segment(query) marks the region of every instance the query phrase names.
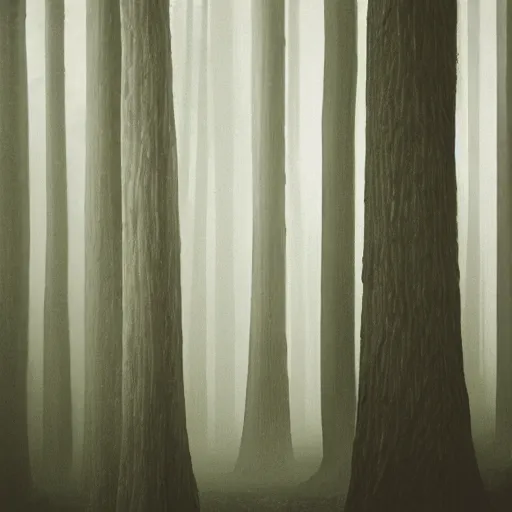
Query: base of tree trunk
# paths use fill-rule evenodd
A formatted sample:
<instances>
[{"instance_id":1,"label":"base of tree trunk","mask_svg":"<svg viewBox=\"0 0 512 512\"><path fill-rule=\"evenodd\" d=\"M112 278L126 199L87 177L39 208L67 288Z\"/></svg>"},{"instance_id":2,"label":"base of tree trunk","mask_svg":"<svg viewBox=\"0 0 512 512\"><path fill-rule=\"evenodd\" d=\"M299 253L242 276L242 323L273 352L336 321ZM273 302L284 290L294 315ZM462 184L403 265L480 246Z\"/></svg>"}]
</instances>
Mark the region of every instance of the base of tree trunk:
<instances>
[{"instance_id":1,"label":"base of tree trunk","mask_svg":"<svg viewBox=\"0 0 512 512\"><path fill-rule=\"evenodd\" d=\"M337 494L346 492L350 479L350 461L345 465L326 464L322 463L316 472L309 478L300 484L299 487L315 493L319 492L328 494L333 493Z\"/></svg>"},{"instance_id":2,"label":"base of tree trunk","mask_svg":"<svg viewBox=\"0 0 512 512\"><path fill-rule=\"evenodd\" d=\"M277 456L273 454L263 454L255 452L253 453L246 453L243 457L239 457L236 462L233 473L240 478L263 483L267 482L272 483L276 482L283 478L287 478L290 473L295 469L296 463L293 454Z\"/></svg>"}]
</instances>

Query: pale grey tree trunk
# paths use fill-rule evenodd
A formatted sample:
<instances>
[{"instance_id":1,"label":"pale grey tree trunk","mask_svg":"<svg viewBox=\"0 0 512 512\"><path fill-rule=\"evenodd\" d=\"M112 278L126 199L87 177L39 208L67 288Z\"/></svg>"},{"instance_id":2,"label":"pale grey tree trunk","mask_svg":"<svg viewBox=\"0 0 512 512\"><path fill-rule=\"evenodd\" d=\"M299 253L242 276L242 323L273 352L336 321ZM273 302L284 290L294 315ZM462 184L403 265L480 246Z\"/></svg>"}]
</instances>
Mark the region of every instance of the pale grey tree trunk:
<instances>
[{"instance_id":1,"label":"pale grey tree trunk","mask_svg":"<svg viewBox=\"0 0 512 512\"><path fill-rule=\"evenodd\" d=\"M182 323L180 269L180 235L178 197L178 171L172 81L171 41L168 0L121 0L122 76L121 130L123 218L123 418L119 482L116 511L123 512L182 510L192 512L199 509L198 491L192 468L186 424L182 358Z\"/></svg>"},{"instance_id":2,"label":"pale grey tree trunk","mask_svg":"<svg viewBox=\"0 0 512 512\"><path fill-rule=\"evenodd\" d=\"M299 435L304 436L306 425L306 350L307 336L304 319L305 312L304 289L304 246L302 242L304 236L302 218L302 204L300 178L300 70L300 0L288 0L288 35L287 39L288 55L288 78L287 91L288 95L287 126L287 151L288 157L287 174L287 181L289 189L291 229L287 230L287 251L289 248L289 290L290 318L291 368L290 383L292 391L291 402L291 419L295 430Z\"/></svg>"},{"instance_id":3,"label":"pale grey tree trunk","mask_svg":"<svg viewBox=\"0 0 512 512\"><path fill-rule=\"evenodd\" d=\"M424 3L405 0L368 0L365 201L360 373L356 435L354 442L351 479L344 512L416 511L420 512L489 511L488 502L479 473L472 441L468 396L464 380L461 333L457 229L457 204L455 158L455 121L457 58L457 0L430 0Z\"/></svg>"},{"instance_id":4,"label":"pale grey tree trunk","mask_svg":"<svg viewBox=\"0 0 512 512\"><path fill-rule=\"evenodd\" d=\"M285 17L284 0L253 0L253 231L252 285L249 354L245 415L240 450L236 467L239 472L250 472L254 476L270 475L272 470L281 470L293 460L290 426L289 388L287 366L287 352L285 310L286 305L285 294L286 285L285 264L286 253L285 204L285 154L284 109L285 92L284 83L284 29Z\"/></svg>"},{"instance_id":5,"label":"pale grey tree trunk","mask_svg":"<svg viewBox=\"0 0 512 512\"><path fill-rule=\"evenodd\" d=\"M207 344L207 301L206 278L207 203L208 159L208 108L207 60L208 38L208 0L202 0L201 41L199 65L198 99L197 118L198 122L196 171L195 184L195 213L193 218L194 232L191 293L191 303L188 348L189 352L188 363L187 422L192 453L203 458L208 447Z\"/></svg>"},{"instance_id":6,"label":"pale grey tree trunk","mask_svg":"<svg viewBox=\"0 0 512 512\"><path fill-rule=\"evenodd\" d=\"M0 473L0 510L21 510L29 492L31 485L27 424L28 308L29 304L29 191L27 69L25 32L26 0L0 1L0 261Z\"/></svg>"},{"instance_id":7,"label":"pale grey tree trunk","mask_svg":"<svg viewBox=\"0 0 512 512\"><path fill-rule=\"evenodd\" d=\"M480 125L479 119L480 107L479 73L480 33L479 23L480 17L480 0L473 0L468 3L468 53L469 57L468 76L468 127L469 135L468 176L468 227L466 273L466 288L464 308L464 320L462 326L462 333L464 357L464 368L472 410L473 433L478 437L482 434L482 423L481 418L482 404L481 399L483 386L480 374L480 306L481 300L480 281L481 277L480 268L480 220L479 191L480 139L479 135Z\"/></svg>"},{"instance_id":8,"label":"pale grey tree trunk","mask_svg":"<svg viewBox=\"0 0 512 512\"><path fill-rule=\"evenodd\" d=\"M87 4L86 25L86 56L87 60L86 93L87 110L86 121L86 183L85 206L85 389L84 477L91 511L108 512L115 510L118 478L121 425L122 325L122 219L120 121L121 83L121 41L119 0L89 0Z\"/></svg>"},{"instance_id":9,"label":"pale grey tree trunk","mask_svg":"<svg viewBox=\"0 0 512 512\"><path fill-rule=\"evenodd\" d=\"M511 202L512 192L511 158L512 138L512 77L510 76L512 59L512 5L503 2L498 8L498 198L497 277L497 361L496 416L496 439L499 446L507 456L511 456L512 444L512 268L512 206Z\"/></svg>"},{"instance_id":10,"label":"pale grey tree trunk","mask_svg":"<svg viewBox=\"0 0 512 512\"><path fill-rule=\"evenodd\" d=\"M47 199L46 254L44 308L44 349L43 354L44 366L43 401L43 447L45 476L52 486L60 486L69 475L71 469L73 448L71 407L70 348L68 298L68 222L67 199L66 149L65 100L64 37L64 0L46 0L45 11L46 42L45 47L46 87L46 195Z\"/></svg>"},{"instance_id":11,"label":"pale grey tree trunk","mask_svg":"<svg viewBox=\"0 0 512 512\"><path fill-rule=\"evenodd\" d=\"M234 259L234 93L234 0L213 0L211 8L211 30L213 105L215 129L214 147L215 155L215 177L216 241L215 274L216 287L215 298L215 437L217 448L223 451L232 447L235 435L235 310Z\"/></svg>"}]
</instances>

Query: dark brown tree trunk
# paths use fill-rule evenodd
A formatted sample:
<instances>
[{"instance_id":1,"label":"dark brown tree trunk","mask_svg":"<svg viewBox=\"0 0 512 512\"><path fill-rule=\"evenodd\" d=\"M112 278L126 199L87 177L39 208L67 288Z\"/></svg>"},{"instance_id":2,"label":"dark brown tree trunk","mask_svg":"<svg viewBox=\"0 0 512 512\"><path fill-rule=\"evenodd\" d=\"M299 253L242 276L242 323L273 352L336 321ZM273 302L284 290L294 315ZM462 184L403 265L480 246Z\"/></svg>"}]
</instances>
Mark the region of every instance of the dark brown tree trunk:
<instances>
[{"instance_id":1,"label":"dark brown tree trunk","mask_svg":"<svg viewBox=\"0 0 512 512\"><path fill-rule=\"evenodd\" d=\"M180 265L180 237L178 195L178 171L172 83L171 41L168 0L121 0L122 77L121 130L123 210L123 417L119 482L116 511L124 512L182 510L191 512L199 510L198 490L192 468L186 424L182 358L182 323Z\"/></svg>"},{"instance_id":2,"label":"dark brown tree trunk","mask_svg":"<svg viewBox=\"0 0 512 512\"><path fill-rule=\"evenodd\" d=\"M511 456L512 444L512 275L511 270L512 260L512 206L511 202L512 194L512 154L511 150L512 146L512 78L510 74L512 59L512 5L504 3L502 7L506 12L503 20L498 20L498 114L499 118L498 129L498 203L497 302L497 357L496 440L507 456Z\"/></svg>"},{"instance_id":3,"label":"dark brown tree trunk","mask_svg":"<svg viewBox=\"0 0 512 512\"><path fill-rule=\"evenodd\" d=\"M356 397L355 380L354 311L355 264L354 233L355 212L354 193L355 158L355 115L357 72L357 2L353 0L324 0L325 26L325 48L322 135L323 140L322 223L321 302L321 401L323 444L323 458L319 476L339 478L342 470L350 465L355 424Z\"/></svg>"},{"instance_id":4,"label":"dark brown tree trunk","mask_svg":"<svg viewBox=\"0 0 512 512\"><path fill-rule=\"evenodd\" d=\"M287 353L285 311L285 262L286 255L285 212L284 55L284 0L253 0L253 225L252 287L249 354L245 415L237 470L258 476L269 475L271 471L283 469L293 459L290 424L289 389L287 366Z\"/></svg>"},{"instance_id":5,"label":"dark brown tree trunk","mask_svg":"<svg viewBox=\"0 0 512 512\"><path fill-rule=\"evenodd\" d=\"M368 0L366 120L365 226L363 262L363 296L359 398L351 480L345 508L346 512L418 511L422 512L485 511L488 507L472 444L468 397L464 380L460 318L455 157L455 125L457 34L457 0L430 0L426 2L412 2L408 0Z\"/></svg>"},{"instance_id":6,"label":"dark brown tree trunk","mask_svg":"<svg viewBox=\"0 0 512 512\"><path fill-rule=\"evenodd\" d=\"M92 511L109 512L115 510L118 477L121 425L122 325L122 218L120 123L121 67L120 1L89 0L87 4L86 28L87 32L86 52L87 60L86 94L87 106L86 133L85 264L85 357L86 361L85 394L84 479Z\"/></svg>"},{"instance_id":7,"label":"dark brown tree trunk","mask_svg":"<svg viewBox=\"0 0 512 512\"><path fill-rule=\"evenodd\" d=\"M233 441L236 437L235 418L235 295L234 272L234 98L235 91L234 86L234 0L213 0L211 10L211 32L213 95L213 105L215 129L215 177L216 239L215 274L216 281L215 310L215 439L218 450L225 451L233 447Z\"/></svg>"},{"instance_id":8,"label":"dark brown tree trunk","mask_svg":"<svg viewBox=\"0 0 512 512\"><path fill-rule=\"evenodd\" d=\"M44 306L44 327L43 442L45 475L52 486L61 486L63 478L67 478L71 469L73 448L71 406L70 349L68 299L68 222L67 199L66 149L65 104L64 37L64 0L46 0L45 9L46 37L45 59L46 71L46 167L47 217L46 264Z\"/></svg>"},{"instance_id":9,"label":"dark brown tree trunk","mask_svg":"<svg viewBox=\"0 0 512 512\"><path fill-rule=\"evenodd\" d=\"M193 258L191 292L191 303L189 333L188 382L189 386L187 392L187 423L192 453L204 458L208 445L207 354L207 309L206 270L207 204L208 160L208 105L207 72L208 4L207 0L202 0L201 43L199 65L198 104L197 112L198 118L197 150L195 186L195 213L193 218L194 230Z\"/></svg>"},{"instance_id":10,"label":"dark brown tree trunk","mask_svg":"<svg viewBox=\"0 0 512 512\"><path fill-rule=\"evenodd\" d=\"M291 370L290 381L292 391L291 402L291 418L295 431L299 437L304 436L306 428L306 385L305 381L306 367L306 341L307 337L304 319L305 310L304 291L304 259L302 209L300 167L300 10L300 0L289 0L288 11L288 33L287 38L288 56L287 92L288 96L287 123L287 129L288 177L291 219L291 229L287 230L288 239L287 244L290 256L288 265L290 294L288 301L290 305Z\"/></svg>"},{"instance_id":11,"label":"dark brown tree trunk","mask_svg":"<svg viewBox=\"0 0 512 512\"><path fill-rule=\"evenodd\" d=\"M0 442L0 510L20 510L31 486L27 423L28 310L29 302L29 168L27 76L25 29L26 7L25 0L0 2L0 235Z\"/></svg>"}]
</instances>

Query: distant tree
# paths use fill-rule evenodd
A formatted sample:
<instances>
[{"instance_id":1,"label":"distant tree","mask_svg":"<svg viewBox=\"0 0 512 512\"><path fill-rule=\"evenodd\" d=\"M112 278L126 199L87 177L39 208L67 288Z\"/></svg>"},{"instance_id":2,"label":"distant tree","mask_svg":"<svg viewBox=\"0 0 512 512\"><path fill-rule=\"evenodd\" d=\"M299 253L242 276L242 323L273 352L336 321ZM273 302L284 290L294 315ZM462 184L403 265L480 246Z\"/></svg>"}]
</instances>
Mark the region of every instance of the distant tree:
<instances>
[{"instance_id":1,"label":"distant tree","mask_svg":"<svg viewBox=\"0 0 512 512\"><path fill-rule=\"evenodd\" d=\"M198 118L197 151L195 189L195 213L193 218L194 232L191 301L189 336L188 381L189 385L187 397L187 422L192 452L203 455L208 446L207 353L207 314L206 261L207 217L208 148L208 107L207 60L208 38L208 0L202 0L201 43L199 65L198 104L197 112Z\"/></svg>"},{"instance_id":2,"label":"distant tree","mask_svg":"<svg viewBox=\"0 0 512 512\"><path fill-rule=\"evenodd\" d=\"M306 387L305 383L306 363L305 341L307 336L304 319L305 312L304 289L303 283L304 273L302 207L300 179L300 48L300 0L289 0L287 45L288 49L288 77L287 90L288 98L287 123L287 136L288 172L287 181L289 185L289 192L292 229L287 231L291 256L288 267L290 287L290 295L288 299L290 306L291 369L290 382L293 391L291 403L291 413L292 425L296 425L296 431L303 435L306 427Z\"/></svg>"},{"instance_id":3,"label":"distant tree","mask_svg":"<svg viewBox=\"0 0 512 512\"><path fill-rule=\"evenodd\" d=\"M281 469L293 459L290 425L289 386L287 368L287 353L285 311L286 304L285 295L286 282L285 267L285 201L284 60L284 25L285 17L284 0L254 0L253 5L253 238L252 285L249 357L245 413L241 444L236 469L241 472L250 471L252 475L266 474L273 469Z\"/></svg>"},{"instance_id":4,"label":"distant tree","mask_svg":"<svg viewBox=\"0 0 512 512\"><path fill-rule=\"evenodd\" d=\"M53 485L59 485L63 477L67 476L71 468L73 447L72 438L70 359L69 317L68 306L68 226L66 158L65 97L64 35L64 0L46 0L45 7L46 39L45 58L46 80L46 185L47 208L45 293L44 298L44 340L43 429L43 451L46 476Z\"/></svg>"},{"instance_id":5,"label":"distant tree","mask_svg":"<svg viewBox=\"0 0 512 512\"><path fill-rule=\"evenodd\" d=\"M499 109L498 142L498 219L497 288L497 357L496 440L509 457L512 452L512 313L512 274L511 270L512 246L511 232L512 228L512 179L511 175L512 159L512 81L509 72L512 68L512 7L507 2L502 5L506 11L505 21L499 22L498 43L498 70L499 76L498 102Z\"/></svg>"},{"instance_id":6,"label":"distant tree","mask_svg":"<svg viewBox=\"0 0 512 512\"><path fill-rule=\"evenodd\" d=\"M119 1L89 0L87 4L86 27L87 31L86 50L87 63L86 92L87 110L86 129L85 260L85 410L84 475L91 511L115 511L119 464L121 425L122 323L122 218L120 126L121 80L121 42Z\"/></svg>"},{"instance_id":7,"label":"distant tree","mask_svg":"<svg viewBox=\"0 0 512 512\"><path fill-rule=\"evenodd\" d=\"M466 289L463 313L462 334L464 358L464 367L470 402L473 407L473 429L479 438L482 433L481 403L482 387L482 380L480 374L480 310L481 298L480 281L481 277L480 264L480 218L479 195L480 191L479 176L480 154L479 146L480 120L480 89L479 84L480 78L479 65L480 41L479 35L480 13L480 0L474 0L468 3L468 52L470 60L468 70L468 125L469 147L468 174L468 228L466 270Z\"/></svg>"},{"instance_id":8,"label":"distant tree","mask_svg":"<svg viewBox=\"0 0 512 512\"><path fill-rule=\"evenodd\" d=\"M322 132L323 177L322 182L322 249L321 272L321 402L323 445L323 459L318 475L321 479L340 478L343 469L350 465L355 425L356 395L355 382L354 299L355 278L354 274L355 256L354 234L355 224L354 180L355 170L355 116L357 73L357 0L326 0L324 4L325 42L324 81Z\"/></svg>"},{"instance_id":9,"label":"distant tree","mask_svg":"<svg viewBox=\"0 0 512 512\"><path fill-rule=\"evenodd\" d=\"M363 293L359 397L351 479L345 508L346 512L416 511L420 512L487 511L487 502L472 443L468 397L464 380L460 318L455 157L455 120L457 41L457 0L431 0L427 2L411 2L407 0L368 0L366 123L365 226L363 260Z\"/></svg>"},{"instance_id":10,"label":"distant tree","mask_svg":"<svg viewBox=\"0 0 512 512\"><path fill-rule=\"evenodd\" d=\"M216 240L215 275L216 282L215 293L215 341L215 439L219 449L228 449L235 436L235 296L234 271L234 102L234 0L213 0L211 6L211 38L214 124L215 184Z\"/></svg>"},{"instance_id":11,"label":"distant tree","mask_svg":"<svg viewBox=\"0 0 512 512\"><path fill-rule=\"evenodd\" d=\"M172 81L171 39L168 0L121 0L122 71L121 130L123 209L123 418L119 482L116 511L121 512L180 510L193 512L199 509L198 491L192 468L186 425L182 359L182 326L180 264L180 236L178 194L178 169Z\"/></svg>"},{"instance_id":12,"label":"distant tree","mask_svg":"<svg viewBox=\"0 0 512 512\"><path fill-rule=\"evenodd\" d=\"M26 6L25 0L0 2L0 220L0 425L0 510L21 510L31 485L27 422L28 309L29 305L29 168L27 74L25 28Z\"/></svg>"}]
</instances>

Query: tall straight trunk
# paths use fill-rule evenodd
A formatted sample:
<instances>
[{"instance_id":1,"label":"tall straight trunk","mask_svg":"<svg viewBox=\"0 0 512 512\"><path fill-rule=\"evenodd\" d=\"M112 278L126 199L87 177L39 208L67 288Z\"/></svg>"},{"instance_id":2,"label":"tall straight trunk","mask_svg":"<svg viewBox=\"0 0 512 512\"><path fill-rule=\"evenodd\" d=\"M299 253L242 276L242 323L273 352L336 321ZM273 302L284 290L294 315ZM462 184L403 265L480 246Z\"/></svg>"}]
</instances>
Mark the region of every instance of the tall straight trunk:
<instances>
[{"instance_id":1,"label":"tall straight trunk","mask_svg":"<svg viewBox=\"0 0 512 512\"><path fill-rule=\"evenodd\" d=\"M287 139L289 196L291 205L291 217L293 228L287 232L289 236L290 257L288 266L290 286L290 294L289 301L291 309L290 329L291 347L291 387L293 391L291 403L291 413L292 425L296 425L296 430L300 435L304 435L306 426L306 385L305 381L306 365L306 334L304 318L305 310L304 289L303 282L305 274L303 253L304 247L302 242L304 235L302 219L302 207L300 177L300 38L300 0L288 0L288 35L287 39L288 55L288 78L287 91L288 95L287 116Z\"/></svg>"},{"instance_id":2,"label":"tall straight trunk","mask_svg":"<svg viewBox=\"0 0 512 512\"><path fill-rule=\"evenodd\" d=\"M468 185L468 227L466 273L466 289L463 315L462 334L464 354L464 368L473 415L473 431L478 435L477 428L481 427L481 420L479 412L481 408L482 384L479 367L480 337L480 303L481 299L480 282L480 241L479 170L480 161L479 152L480 109L479 72L480 30L479 26L480 12L480 0L472 0L468 5L468 54L470 58L468 70L468 128L469 132Z\"/></svg>"},{"instance_id":3,"label":"tall straight trunk","mask_svg":"<svg viewBox=\"0 0 512 512\"><path fill-rule=\"evenodd\" d=\"M216 0L212 2L211 17L213 100L215 131L214 145L215 155L215 207L216 211L215 308L216 339L215 362L215 438L218 449L232 448L235 435L235 297L234 270L234 93L234 0Z\"/></svg>"},{"instance_id":4,"label":"tall straight trunk","mask_svg":"<svg viewBox=\"0 0 512 512\"><path fill-rule=\"evenodd\" d=\"M208 147L207 59L208 37L208 0L202 0L201 44L199 64L198 105L197 113L198 119L197 151L195 189L194 237L189 338L188 378L189 386L187 398L187 421L192 453L196 453L203 457L208 446L207 383L207 309L206 264L207 214Z\"/></svg>"},{"instance_id":5,"label":"tall straight trunk","mask_svg":"<svg viewBox=\"0 0 512 512\"><path fill-rule=\"evenodd\" d=\"M117 512L126 512L177 510L192 511L199 510L198 490L192 468L186 424L182 358L182 324L180 266L180 234L178 196L178 169L172 81L171 39L168 0L121 0L122 73L121 132L123 212L123 417Z\"/></svg>"},{"instance_id":6,"label":"tall straight trunk","mask_svg":"<svg viewBox=\"0 0 512 512\"><path fill-rule=\"evenodd\" d=\"M357 73L357 2L353 0L326 0L324 4L325 32L324 88L322 122L322 146L323 168L322 191L322 248L321 271L321 400L323 447L323 457L320 471L336 476L350 464L355 423L356 398L355 383L354 306L355 269L354 227L355 217L354 186L355 164L355 116Z\"/></svg>"},{"instance_id":7,"label":"tall straight trunk","mask_svg":"<svg viewBox=\"0 0 512 512\"><path fill-rule=\"evenodd\" d=\"M84 476L91 509L98 512L115 510L119 464L121 425L122 323L122 219L120 121L121 69L120 1L89 0L87 4L86 25L87 32L86 49L87 65L86 88L87 114L86 123L85 266L85 358L86 362L85 403Z\"/></svg>"},{"instance_id":8,"label":"tall straight trunk","mask_svg":"<svg viewBox=\"0 0 512 512\"><path fill-rule=\"evenodd\" d=\"M249 357L245 413L241 444L237 464L238 471L261 475L275 469L279 470L291 462L293 455L291 439L285 311L286 304L285 297L286 282L285 267L285 144L284 121L284 22L285 15L284 0L253 0L253 231L252 286Z\"/></svg>"},{"instance_id":9,"label":"tall straight trunk","mask_svg":"<svg viewBox=\"0 0 512 512\"><path fill-rule=\"evenodd\" d=\"M499 20L498 45L498 114L499 118L498 129L498 241L497 261L497 374L496 403L496 441L510 457L512 448L512 282L511 262L512 256L512 203L511 151L512 143L512 78L510 74L512 70L512 6L504 3L502 8L506 11L503 21Z\"/></svg>"},{"instance_id":10,"label":"tall straight trunk","mask_svg":"<svg viewBox=\"0 0 512 512\"><path fill-rule=\"evenodd\" d=\"M359 400L351 479L345 508L346 512L416 511L420 512L487 511L487 501L477 465L472 441L468 397L464 380L460 316L455 155L455 125L457 34L457 0L430 0L426 3L406 0L368 0L366 120L365 226L363 260L363 292Z\"/></svg>"},{"instance_id":11,"label":"tall straight trunk","mask_svg":"<svg viewBox=\"0 0 512 512\"><path fill-rule=\"evenodd\" d=\"M64 0L46 0L45 9L46 40L45 51L46 81L46 173L47 225L44 309L44 333L43 436L43 450L46 475L53 484L58 485L71 469L73 446L72 440L70 354L68 298L68 231L66 153L65 102L64 35Z\"/></svg>"},{"instance_id":12,"label":"tall straight trunk","mask_svg":"<svg viewBox=\"0 0 512 512\"><path fill-rule=\"evenodd\" d=\"M28 313L29 299L29 169L27 71L25 29L26 7L25 0L0 2L0 233L0 445L0 510L20 510L31 486L27 423Z\"/></svg>"}]
</instances>

